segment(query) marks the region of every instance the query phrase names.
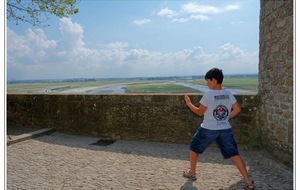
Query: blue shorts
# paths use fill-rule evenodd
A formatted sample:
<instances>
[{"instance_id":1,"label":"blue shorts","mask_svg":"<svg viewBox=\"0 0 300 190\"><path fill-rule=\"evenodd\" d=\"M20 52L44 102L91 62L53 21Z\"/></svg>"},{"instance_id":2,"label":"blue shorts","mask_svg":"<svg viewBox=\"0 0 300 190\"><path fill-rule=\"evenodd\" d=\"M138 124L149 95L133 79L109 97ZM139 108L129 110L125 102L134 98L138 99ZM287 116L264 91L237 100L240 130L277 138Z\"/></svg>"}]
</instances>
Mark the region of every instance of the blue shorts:
<instances>
[{"instance_id":1,"label":"blue shorts","mask_svg":"<svg viewBox=\"0 0 300 190\"><path fill-rule=\"evenodd\" d=\"M219 146L219 147L224 158L225 159L230 158L234 156L239 155L239 153L237 149L237 145L234 138L232 129L216 130L210 130L200 127L199 127L197 131L191 140L190 145L190 150L191 150L199 154L202 154L205 150L212 142L216 141Z\"/></svg>"}]
</instances>

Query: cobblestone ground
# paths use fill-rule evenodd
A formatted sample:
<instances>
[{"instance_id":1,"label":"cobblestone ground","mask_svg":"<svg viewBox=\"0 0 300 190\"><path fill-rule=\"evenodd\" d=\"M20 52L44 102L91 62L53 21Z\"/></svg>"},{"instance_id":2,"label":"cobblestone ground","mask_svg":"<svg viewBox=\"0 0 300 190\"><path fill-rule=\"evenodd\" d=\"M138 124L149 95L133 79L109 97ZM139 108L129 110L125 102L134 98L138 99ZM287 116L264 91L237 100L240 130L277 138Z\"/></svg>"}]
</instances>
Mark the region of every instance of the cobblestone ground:
<instances>
[{"instance_id":1,"label":"cobblestone ground","mask_svg":"<svg viewBox=\"0 0 300 190\"><path fill-rule=\"evenodd\" d=\"M198 180L193 182L182 177L182 172L187 169L189 165L188 156L189 154L188 145L133 141L126 141L120 140L108 146L103 146L89 145L99 140L100 138L76 136L59 133L54 133L48 136L44 136L14 144L7 147L7 189L11 190L18 189L36 189L40 190L47 189L68 189L72 190L81 189L105 189L117 190L121 189L166 190L185 190L183 189L200 190L243 189L244 183L242 178L236 168L230 160L224 160L221 155L218 149L211 147L204 154L199 156L199 161L197 166L198 174ZM293 171L273 161L258 151L240 151L257 189L266 190L284 190L293 189Z\"/></svg>"}]
</instances>

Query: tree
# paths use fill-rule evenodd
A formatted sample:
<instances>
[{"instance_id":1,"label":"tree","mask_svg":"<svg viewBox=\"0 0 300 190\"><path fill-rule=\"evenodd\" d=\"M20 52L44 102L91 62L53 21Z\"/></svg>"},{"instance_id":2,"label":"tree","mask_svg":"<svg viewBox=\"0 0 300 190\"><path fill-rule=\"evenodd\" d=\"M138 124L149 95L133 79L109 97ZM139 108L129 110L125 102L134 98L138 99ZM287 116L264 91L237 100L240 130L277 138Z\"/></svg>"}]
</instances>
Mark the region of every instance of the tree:
<instances>
[{"instance_id":1,"label":"tree","mask_svg":"<svg viewBox=\"0 0 300 190\"><path fill-rule=\"evenodd\" d=\"M76 0L7 0L6 5L6 12L8 21L15 21L17 26L19 23L19 21L29 23L34 26L50 26L44 24L49 18L50 14L56 15L61 18L70 15L78 13L79 9L75 7Z\"/></svg>"}]
</instances>

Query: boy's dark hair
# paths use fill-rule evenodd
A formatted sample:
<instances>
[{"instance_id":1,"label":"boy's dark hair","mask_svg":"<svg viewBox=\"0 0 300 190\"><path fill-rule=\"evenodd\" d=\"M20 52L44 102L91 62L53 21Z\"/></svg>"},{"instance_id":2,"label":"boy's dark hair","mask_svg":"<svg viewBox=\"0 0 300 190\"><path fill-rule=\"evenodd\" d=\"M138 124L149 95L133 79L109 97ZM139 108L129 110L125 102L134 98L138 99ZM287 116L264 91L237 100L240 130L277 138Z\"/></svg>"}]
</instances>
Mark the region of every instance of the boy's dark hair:
<instances>
[{"instance_id":1,"label":"boy's dark hair","mask_svg":"<svg viewBox=\"0 0 300 190\"><path fill-rule=\"evenodd\" d=\"M223 73L221 69L215 68L213 68L207 72L205 76L205 80L208 79L212 80L214 77L215 81L216 79L218 84L222 84L224 76L223 77Z\"/></svg>"}]
</instances>

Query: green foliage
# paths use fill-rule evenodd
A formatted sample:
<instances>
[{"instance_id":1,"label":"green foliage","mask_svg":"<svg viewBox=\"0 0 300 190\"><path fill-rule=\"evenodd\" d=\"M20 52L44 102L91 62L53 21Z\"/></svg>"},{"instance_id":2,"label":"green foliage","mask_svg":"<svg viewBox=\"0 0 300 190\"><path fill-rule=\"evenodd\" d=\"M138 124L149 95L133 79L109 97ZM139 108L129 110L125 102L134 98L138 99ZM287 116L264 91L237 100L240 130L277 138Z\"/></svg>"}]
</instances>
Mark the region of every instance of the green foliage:
<instances>
[{"instance_id":1,"label":"green foliage","mask_svg":"<svg viewBox=\"0 0 300 190\"><path fill-rule=\"evenodd\" d=\"M50 14L52 14L60 18L75 14L79 12L79 9L75 7L77 0L30 0L32 1L26 0L7 0L7 19L10 21L15 21L18 26L19 21L29 23L34 26L47 26L41 23L45 23L48 19Z\"/></svg>"}]
</instances>

